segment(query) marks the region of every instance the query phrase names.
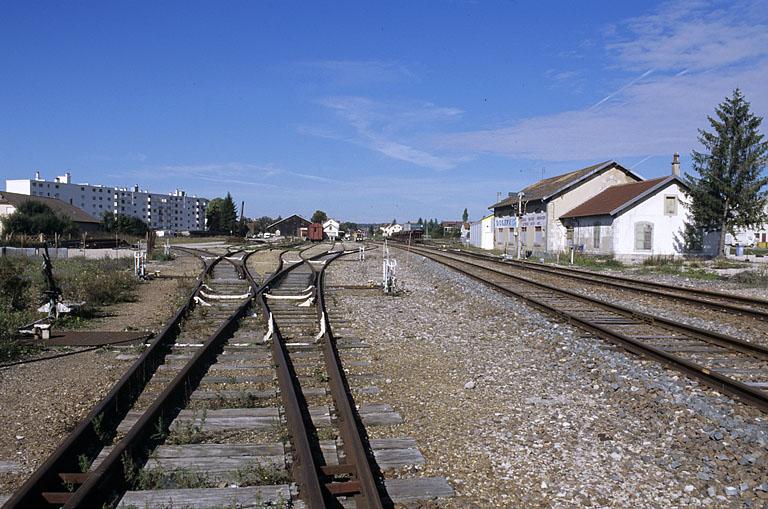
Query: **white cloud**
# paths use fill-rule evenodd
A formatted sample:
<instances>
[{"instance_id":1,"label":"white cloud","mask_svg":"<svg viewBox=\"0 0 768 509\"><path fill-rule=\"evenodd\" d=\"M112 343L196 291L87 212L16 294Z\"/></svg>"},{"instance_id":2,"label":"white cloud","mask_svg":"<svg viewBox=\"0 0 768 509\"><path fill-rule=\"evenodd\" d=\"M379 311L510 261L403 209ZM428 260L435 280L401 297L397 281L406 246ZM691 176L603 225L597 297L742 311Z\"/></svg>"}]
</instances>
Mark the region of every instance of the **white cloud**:
<instances>
[{"instance_id":1,"label":"white cloud","mask_svg":"<svg viewBox=\"0 0 768 509\"><path fill-rule=\"evenodd\" d=\"M597 159L670 154L675 151L688 152L697 146L697 129L708 127L706 118L735 87L740 87L759 116L768 112L768 28L753 16L748 23L739 15L751 6L742 4L714 10L705 3L667 4L657 13L633 19L619 25L622 41L608 43L606 48L616 56L612 67L626 73L635 73L635 78L627 77L627 83L589 107L518 120L510 125L438 136L434 142L439 146L499 154L512 157L556 161Z\"/></svg>"},{"instance_id":2,"label":"white cloud","mask_svg":"<svg viewBox=\"0 0 768 509\"><path fill-rule=\"evenodd\" d=\"M439 170L451 169L466 158L433 154L423 149L415 147L413 141L404 142L403 138L410 140L417 138L419 130L438 123L448 122L461 116L463 111L456 108L440 107L428 102L410 102L404 103L375 101L365 97L349 96L337 96L319 100L319 104L335 112L344 123L342 129L336 129L305 127L299 128L302 133L343 141L365 147L391 158L408 162L423 167Z\"/></svg>"},{"instance_id":3,"label":"white cloud","mask_svg":"<svg viewBox=\"0 0 768 509\"><path fill-rule=\"evenodd\" d=\"M765 18L768 10L764 10L761 20L745 14L750 11L749 4L742 2L729 2L719 9L716 2L670 2L655 13L630 19L619 26L620 40L608 45L607 49L616 53L620 65L636 71L651 68L662 70L678 70L682 69L703 70L740 63L752 58L764 56L768 50L768 25Z\"/></svg>"}]
</instances>

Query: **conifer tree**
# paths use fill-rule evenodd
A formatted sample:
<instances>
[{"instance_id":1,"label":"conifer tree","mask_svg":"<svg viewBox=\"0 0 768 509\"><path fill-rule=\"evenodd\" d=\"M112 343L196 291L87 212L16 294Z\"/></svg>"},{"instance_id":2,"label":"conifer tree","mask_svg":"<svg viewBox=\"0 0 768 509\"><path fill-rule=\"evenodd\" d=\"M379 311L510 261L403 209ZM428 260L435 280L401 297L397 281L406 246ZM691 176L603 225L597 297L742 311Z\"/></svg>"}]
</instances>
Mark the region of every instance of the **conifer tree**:
<instances>
[{"instance_id":1,"label":"conifer tree","mask_svg":"<svg viewBox=\"0 0 768 509\"><path fill-rule=\"evenodd\" d=\"M751 113L749 105L738 88L731 95L715 108L716 118L707 116L713 132L699 129L699 140L706 151L692 151L693 167L699 178L686 173L686 181L689 187L691 230L699 232L719 232L718 256L723 256L726 233L736 234L735 229L753 227L766 221L765 205L768 194L764 189L768 182L768 178L761 173L768 162L768 142L763 141L764 136L757 131L763 119Z\"/></svg>"}]
</instances>

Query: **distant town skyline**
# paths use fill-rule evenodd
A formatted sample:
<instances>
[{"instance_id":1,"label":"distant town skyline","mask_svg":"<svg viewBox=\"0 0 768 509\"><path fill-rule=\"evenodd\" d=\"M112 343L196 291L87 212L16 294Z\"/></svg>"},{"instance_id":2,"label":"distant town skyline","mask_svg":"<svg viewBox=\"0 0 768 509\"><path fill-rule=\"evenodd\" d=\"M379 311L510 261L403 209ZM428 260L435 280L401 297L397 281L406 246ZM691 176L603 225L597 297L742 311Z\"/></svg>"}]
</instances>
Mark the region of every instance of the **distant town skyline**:
<instances>
[{"instance_id":1,"label":"distant town skyline","mask_svg":"<svg viewBox=\"0 0 768 509\"><path fill-rule=\"evenodd\" d=\"M540 179L612 159L648 178L669 173L673 152L681 153L683 171L690 171L690 151L697 148L697 129L706 128L716 105L740 86L756 115L768 116L768 1L535 3L441 1L413 3L200 2L51 4L22 2L5 4L0 24L4 76L0 90L0 179L32 179L37 169L48 181L70 170L73 181L129 188L135 184L160 194L179 189L210 199L230 192L239 206L245 200L247 216L308 214L319 208L337 219L371 223L422 218L459 219L466 206L473 221L482 217L497 199Z\"/></svg>"}]
</instances>

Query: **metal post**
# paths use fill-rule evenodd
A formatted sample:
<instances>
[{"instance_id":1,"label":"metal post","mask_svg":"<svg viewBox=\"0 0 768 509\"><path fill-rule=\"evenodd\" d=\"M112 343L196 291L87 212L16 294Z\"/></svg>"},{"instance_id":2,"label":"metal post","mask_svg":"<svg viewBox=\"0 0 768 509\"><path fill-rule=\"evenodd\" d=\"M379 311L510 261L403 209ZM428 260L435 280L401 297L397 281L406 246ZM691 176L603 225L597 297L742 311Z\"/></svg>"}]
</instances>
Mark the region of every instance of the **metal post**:
<instances>
[{"instance_id":1,"label":"metal post","mask_svg":"<svg viewBox=\"0 0 768 509\"><path fill-rule=\"evenodd\" d=\"M522 242L521 235L521 224L522 212L521 205L524 194L523 192L518 192L518 205L517 214L516 229L517 233L516 237L517 249L517 259L519 260L521 257L521 246Z\"/></svg>"}]
</instances>

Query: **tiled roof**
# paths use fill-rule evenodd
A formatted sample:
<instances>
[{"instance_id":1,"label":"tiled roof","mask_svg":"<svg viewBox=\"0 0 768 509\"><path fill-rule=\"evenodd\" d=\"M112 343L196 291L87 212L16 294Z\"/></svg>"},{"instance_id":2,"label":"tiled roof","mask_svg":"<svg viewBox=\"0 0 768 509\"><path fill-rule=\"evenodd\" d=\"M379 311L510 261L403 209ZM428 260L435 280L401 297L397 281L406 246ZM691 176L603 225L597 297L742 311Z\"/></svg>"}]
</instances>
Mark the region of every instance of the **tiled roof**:
<instances>
[{"instance_id":1,"label":"tiled roof","mask_svg":"<svg viewBox=\"0 0 768 509\"><path fill-rule=\"evenodd\" d=\"M67 216L75 222L82 223L100 223L100 221L79 208L56 198L34 196L23 194L6 192L2 191L0 194L0 203L4 203L9 204L17 208L23 203L27 201L33 201L43 203L49 206L56 214L60 215Z\"/></svg>"},{"instance_id":2,"label":"tiled roof","mask_svg":"<svg viewBox=\"0 0 768 509\"><path fill-rule=\"evenodd\" d=\"M302 217L297 214L293 214L285 218L279 220L267 226L267 229L272 228L295 217L299 219L300 219L302 224L311 224L311 222Z\"/></svg>"},{"instance_id":3,"label":"tiled roof","mask_svg":"<svg viewBox=\"0 0 768 509\"><path fill-rule=\"evenodd\" d=\"M574 182L600 167L608 163L608 161L560 175L541 180L523 189L524 197L525 201L533 201L541 199ZM517 192L493 206L498 207L510 205L517 203Z\"/></svg>"},{"instance_id":4,"label":"tiled roof","mask_svg":"<svg viewBox=\"0 0 768 509\"><path fill-rule=\"evenodd\" d=\"M621 210L627 205L658 188L665 187L667 183L673 180L679 180L671 176L666 176L658 178L634 183L618 185L610 187L578 206L559 217L564 218L568 218L583 217L601 215L613 215Z\"/></svg>"},{"instance_id":5,"label":"tiled roof","mask_svg":"<svg viewBox=\"0 0 768 509\"><path fill-rule=\"evenodd\" d=\"M615 161L609 160L564 174L541 180L521 190L524 194L523 201L530 202L548 198L567 188L571 185L602 169L614 166L622 166ZM496 208L513 205L517 203L517 193L512 193L512 195L490 207L491 208Z\"/></svg>"}]
</instances>

